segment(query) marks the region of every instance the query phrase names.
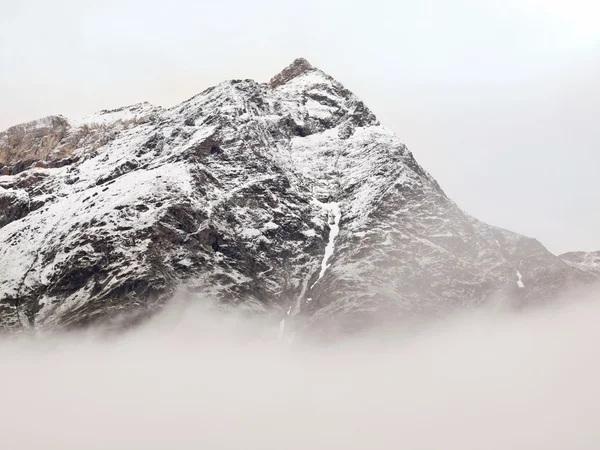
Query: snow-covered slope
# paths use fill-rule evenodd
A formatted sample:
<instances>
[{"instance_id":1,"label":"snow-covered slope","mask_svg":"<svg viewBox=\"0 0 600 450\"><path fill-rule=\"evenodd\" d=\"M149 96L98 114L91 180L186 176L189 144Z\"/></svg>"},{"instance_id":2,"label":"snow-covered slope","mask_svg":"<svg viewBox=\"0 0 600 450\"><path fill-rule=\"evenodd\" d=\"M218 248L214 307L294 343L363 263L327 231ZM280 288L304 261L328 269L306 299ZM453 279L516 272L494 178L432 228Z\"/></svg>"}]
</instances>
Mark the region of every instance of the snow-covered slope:
<instances>
[{"instance_id":1,"label":"snow-covered slope","mask_svg":"<svg viewBox=\"0 0 600 450\"><path fill-rule=\"evenodd\" d=\"M523 302L543 301L572 284L587 283L595 277L551 254L537 241L481 223L458 209L393 133L382 126L365 105L338 82L300 58L266 85L249 80L226 81L166 111L143 103L77 120L50 118L15 127L0 135L2 174L0 180L0 321L3 327L80 325L99 320L115 320L127 311L129 321L157 310L177 291L180 297L245 309L307 324L335 324L353 328L380 317L393 318L420 312L440 312L450 308L516 298Z\"/></svg>"},{"instance_id":2,"label":"snow-covered slope","mask_svg":"<svg viewBox=\"0 0 600 450\"><path fill-rule=\"evenodd\" d=\"M595 252L570 252L559 255L565 262L571 266L582 270L588 272L596 273L600 276L600 250Z\"/></svg>"}]
</instances>

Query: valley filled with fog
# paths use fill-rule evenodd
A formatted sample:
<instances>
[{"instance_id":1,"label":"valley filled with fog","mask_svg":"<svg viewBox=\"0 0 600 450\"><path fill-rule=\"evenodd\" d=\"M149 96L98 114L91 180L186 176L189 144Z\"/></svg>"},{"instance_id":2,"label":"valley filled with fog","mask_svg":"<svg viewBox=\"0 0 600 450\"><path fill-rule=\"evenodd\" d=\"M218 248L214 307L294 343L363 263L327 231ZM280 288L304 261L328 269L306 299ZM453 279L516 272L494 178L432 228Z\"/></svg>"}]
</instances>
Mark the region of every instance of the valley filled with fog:
<instances>
[{"instance_id":1,"label":"valley filled with fog","mask_svg":"<svg viewBox=\"0 0 600 450\"><path fill-rule=\"evenodd\" d=\"M600 312L596 291L549 306L520 312L485 309L406 327L339 338L326 342L280 334L278 323L224 315L199 306L171 307L150 322L123 335L96 331L3 337L0 346L0 394L4 449L87 449L281 449L332 448L355 449L523 449L596 449L600 444L599 328Z\"/></svg>"}]
</instances>

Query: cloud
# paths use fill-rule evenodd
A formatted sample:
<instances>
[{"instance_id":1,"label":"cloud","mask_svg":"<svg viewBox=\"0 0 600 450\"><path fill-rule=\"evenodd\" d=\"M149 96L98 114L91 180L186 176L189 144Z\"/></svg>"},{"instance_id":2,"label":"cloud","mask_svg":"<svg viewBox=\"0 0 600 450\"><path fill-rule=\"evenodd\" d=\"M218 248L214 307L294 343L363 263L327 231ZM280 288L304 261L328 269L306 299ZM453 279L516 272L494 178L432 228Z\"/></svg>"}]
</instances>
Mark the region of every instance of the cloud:
<instances>
[{"instance_id":1,"label":"cloud","mask_svg":"<svg viewBox=\"0 0 600 450\"><path fill-rule=\"evenodd\" d=\"M568 1L562 0L519 0L515 4L540 18L546 16L562 26L567 28L571 35L577 37L580 44L587 44L592 46L596 46L600 37L600 30L598 27L598 17L600 17L600 4L594 0L572 0Z\"/></svg>"},{"instance_id":2,"label":"cloud","mask_svg":"<svg viewBox=\"0 0 600 450\"><path fill-rule=\"evenodd\" d=\"M462 450L597 449L600 443L597 419L600 415L600 365L598 355L600 305L590 302L522 314L482 311L403 331L387 331L326 344L277 340L277 325L211 313L203 309L171 310L155 321L124 336L101 337L94 333L4 339L0 348L0 420L3 430L3 447L9 449L179 449L388 449L392 448Z\"/></svg>"}]
</instances>

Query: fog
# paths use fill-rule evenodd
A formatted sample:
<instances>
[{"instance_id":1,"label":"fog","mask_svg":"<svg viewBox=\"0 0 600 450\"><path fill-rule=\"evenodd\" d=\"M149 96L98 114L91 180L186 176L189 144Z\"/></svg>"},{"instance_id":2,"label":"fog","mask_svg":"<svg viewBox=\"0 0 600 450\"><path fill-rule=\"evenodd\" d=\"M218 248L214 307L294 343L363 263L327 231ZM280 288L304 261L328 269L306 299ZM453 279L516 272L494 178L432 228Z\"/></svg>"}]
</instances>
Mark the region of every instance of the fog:
<instances>
[{"instance_id":1,"label":"fog","mask_svg":"<svg viewBox=\"0 0 600 450\"><path fill-rule=\"evenodd\" d=\"M418 326L343 338L325 344L287 335L279 341L277 324L229 315L225 316L200 307L172 308L144 326L121 336L92 332L3 338L0 344L0 422L2 429L2 449L24 449L178 449L445 449L475 450L600 449L600 348L600 306L589 293L585 299L521 313L481 310Z\"/></svg>"}]
</instances>

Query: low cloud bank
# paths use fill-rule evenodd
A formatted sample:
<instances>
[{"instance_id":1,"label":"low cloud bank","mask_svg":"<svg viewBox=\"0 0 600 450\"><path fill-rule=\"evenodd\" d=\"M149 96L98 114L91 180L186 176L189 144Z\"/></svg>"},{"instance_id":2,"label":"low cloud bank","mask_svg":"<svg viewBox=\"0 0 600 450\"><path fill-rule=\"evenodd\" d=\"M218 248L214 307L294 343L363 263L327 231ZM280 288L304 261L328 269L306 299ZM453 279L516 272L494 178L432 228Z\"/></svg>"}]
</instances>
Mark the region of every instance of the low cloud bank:
<instances>
[{"instance_id":1,"label":"low cloud bank","mask_svg":"<svg viewBox=\"0 0 600 450\"><path fill-rule=\"evenodd\" d=\"M167 314L125 336L102 338L92 333L5 339L0 342L0 419L2 448L13 450L224 449L264 450L271 449L355 449L532 450L599 449L600 439L600 302L590 300L518 314L483 311L444 320L407 333L384 333L343 340L327 345L277 339L278 329L231 316L226 317L198 308Z\"/></svg>"}]
</instances>

